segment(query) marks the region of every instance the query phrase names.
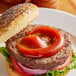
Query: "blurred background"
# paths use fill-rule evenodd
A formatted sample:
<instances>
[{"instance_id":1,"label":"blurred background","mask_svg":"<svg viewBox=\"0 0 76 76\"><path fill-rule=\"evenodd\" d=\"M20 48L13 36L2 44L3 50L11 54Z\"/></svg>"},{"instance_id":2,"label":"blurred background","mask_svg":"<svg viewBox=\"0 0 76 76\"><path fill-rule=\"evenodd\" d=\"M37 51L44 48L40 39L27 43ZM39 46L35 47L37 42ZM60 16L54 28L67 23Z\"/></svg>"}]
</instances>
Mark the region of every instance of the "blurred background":
<instances>
[{"instance_id":1,"label":"blurred background","mask_svg":"<svg viewBox=\"0 0 76 76\"><path fill-rule=\"evenodd\" d=\"M76 0L0 0L0 13L2 13L6 10L13 6L21 3L28 2L33 3L40 7L44 7L49 8L56 9L68 12L73 14L76 15Z\"/></svg>"}]
</instances>

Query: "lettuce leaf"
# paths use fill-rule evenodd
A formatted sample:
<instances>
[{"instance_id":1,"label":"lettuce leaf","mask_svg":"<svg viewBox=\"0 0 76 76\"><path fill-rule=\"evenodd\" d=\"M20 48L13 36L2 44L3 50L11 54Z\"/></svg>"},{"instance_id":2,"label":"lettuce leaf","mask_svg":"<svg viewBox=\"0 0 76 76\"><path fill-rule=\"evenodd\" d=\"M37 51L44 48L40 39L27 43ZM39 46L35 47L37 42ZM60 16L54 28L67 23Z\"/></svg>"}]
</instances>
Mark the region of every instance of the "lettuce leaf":
<instances>
[{"instance_id":1,"label":"lettuce leaf","mask_svg":"<svg viewBox=\"0 0 76 76\"><path fill-rule=\"evenodd\" d=\"M12 65L10 59L7 49L3 47L0 47L0 54L2 54L10 65Z\"/></svg>"},{"instance_id":2,"label":"lettuce leaf","mask_svg":"<svg viewBox=\"0 0 76 76\"><path fill-rule=\"evenodd\" d=\"M72 54L72 60L70 64L68 65L69 66L61 70L49 71L46 73L46 76L60 76L58 75L63 76L64 76L64 74L70 70L76 69L76 52L72 49L71 48Z\"/></svg>"}]
</instances>

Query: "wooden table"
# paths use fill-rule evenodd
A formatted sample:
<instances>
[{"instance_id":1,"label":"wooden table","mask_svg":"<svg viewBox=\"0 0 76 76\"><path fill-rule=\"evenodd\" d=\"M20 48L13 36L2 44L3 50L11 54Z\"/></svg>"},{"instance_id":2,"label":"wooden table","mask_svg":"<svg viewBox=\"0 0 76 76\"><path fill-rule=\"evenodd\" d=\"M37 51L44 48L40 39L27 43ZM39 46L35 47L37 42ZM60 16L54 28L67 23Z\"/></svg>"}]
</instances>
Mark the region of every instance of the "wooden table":
<instances>
[{"instance_id":1,"label":"wooden table","mask_svg":"<svg viewBox=\"0 0 76 76\"><path fill-rule=\"evenodd\" d=\"M76 15L76 0L58 0L59 5L58 3L58 9L61 10L69 12L75 15Z\"/></svg>"},{"instance_id":2,"label":"wooden table","mask_svg":"<svg viewBox=\"0 0 76 76\"><path fill-rule=\"evenodd\" d=\"M69 12L75 15L76 15L76 0L58 0L58 9L61 10ZM11 7L11 6L3 4L4 3L0 2L0 13L1 13L7 9Z\"/></svg>"}]
</instances>

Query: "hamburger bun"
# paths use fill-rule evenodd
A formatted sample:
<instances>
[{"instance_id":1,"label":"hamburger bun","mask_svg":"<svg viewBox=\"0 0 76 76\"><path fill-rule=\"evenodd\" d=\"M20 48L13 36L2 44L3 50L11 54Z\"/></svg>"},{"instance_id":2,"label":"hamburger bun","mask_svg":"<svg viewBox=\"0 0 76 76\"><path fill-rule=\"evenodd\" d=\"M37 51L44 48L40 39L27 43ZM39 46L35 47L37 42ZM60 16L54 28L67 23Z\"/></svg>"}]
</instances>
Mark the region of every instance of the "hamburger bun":
<instances>
[{"instance_id":1,"label":"hamburger bun","mask_svg":"<svg viewBox=\"0 0 76 76\"><path fill-rule=\"evenodd\" d=\"M12 69L10 65L9 65L7 61L4 63L6 64L6 68L8 75L9 76L20 76L16 71Z\"/></svg>"},{"instance_id":2,"label":"hamburger bun","mask_svg":"<svg viewBox=\"0 0 76 76\"><path fill-rule=\"evenodd\" d=\"M6 41L17 33L21 31L19 30L21 30L25 27L37 17L39 12L38 9L39 8L35 5L30 3L23 3L25 4L21 4L14 6L3 13L0 17L0 43L5 42Z\"/></svg>"}]
</instances>

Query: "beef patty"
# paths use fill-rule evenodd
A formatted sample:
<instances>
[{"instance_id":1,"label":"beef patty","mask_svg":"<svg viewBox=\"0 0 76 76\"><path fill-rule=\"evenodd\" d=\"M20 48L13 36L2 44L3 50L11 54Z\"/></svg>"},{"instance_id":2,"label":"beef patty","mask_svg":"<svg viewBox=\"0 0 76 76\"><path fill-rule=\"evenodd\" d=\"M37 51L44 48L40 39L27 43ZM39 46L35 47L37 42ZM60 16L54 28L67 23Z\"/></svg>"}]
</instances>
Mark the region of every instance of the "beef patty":
<instances>
[{"instance_id":1,"label":"beef patty","mask_svg":"<svg viewBox=\"0 0 76 76\"><path fill-rule=\"evenodd\" d=\"M29 58L21 54L16 47L16 43L19 39L20 38L24 37L25 35L26 37L26 32L28 32L35 28L35 27L40 26L44 26L42 25L29 25L20 32L11 38L6 42L6 48L7 48L10 55L22 64L31 67L29 68L43 69L49 69L47 70L52 69L60 65L64 64L68 57L71 49L71 42L70 35L66 32L60 29L57 29L62 33L63 33L65 40L64 47L60 50L62 51L60 51L56 54L53 56L46 58Z\"/></svg>"}]
</instances>

